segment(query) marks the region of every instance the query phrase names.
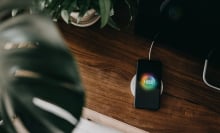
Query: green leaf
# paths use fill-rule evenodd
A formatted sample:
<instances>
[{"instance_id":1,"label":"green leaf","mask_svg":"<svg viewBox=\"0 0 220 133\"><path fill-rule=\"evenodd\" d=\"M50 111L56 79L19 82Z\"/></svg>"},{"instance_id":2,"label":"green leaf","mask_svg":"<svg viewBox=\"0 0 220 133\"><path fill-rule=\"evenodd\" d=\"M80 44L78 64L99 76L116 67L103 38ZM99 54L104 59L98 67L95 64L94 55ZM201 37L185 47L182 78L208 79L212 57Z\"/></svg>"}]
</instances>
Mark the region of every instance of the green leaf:
<instances>
[{"instance_id":1,"label":"green leaf","mask_svg":"<svg viewBox=\"0 0 220 133\"><path fill-rule=\"evenodd\" d=\"M114 29L118 30L119 32L120 29L117 25L112 18L113 17L109 17L108 25Z\"/></svg>"},{"instance_id":2,"label":"green leaf","mask_svg":"<svg viewBox=\"0 0 220 133\"><path fill-rule=\"evenodd\" d=\"M92 0L90 6L90 8L92 8L96 10L96 12L100 13L100 9L99 2L96 0Z\"/></svg>"},{"instance_id":3,"label":"green leaf","mask_svg":"<svg viewBox=\"0 0 220 133\"><path fill-rule=\"evenodd\" d=\"M83 16L86 12L87 11L88 11L90 4L90 0L81 0L79 7L80 7L79 16L79 17L83 17Z\"/></svg>"},{"instance_id":4,"label":"green leaf","mask_svg":"<svg viewBox=\"0 0 220 133\"><path fill-rule=\"evenodd\" d=\"M108 22L110 15L111 0L99 0L100 11L101 21L101 28L103 28Z\"/></svg>"},{"instance_id":5,"label":"green leaf","mask_svg":"<svg viewBox=\"0 0 220 133\"><path fill-rule=\"evenodd\" d=\"M55 12L58 6L62 4L62 1L58 0L52 0L50 4L49 2L48 8L47 6L43 11L46 15L51 17L57 12Z\"/></svg>"},{"instance_id":6,"label":"green leaf","mask_svg":"<svg viewBox=\"0 0 220 133\"><path fill-rule=\"evenodd\" d=\"M18 133L20 128L15 127L14 119L17 119L21 125L27 129L27 132L36 133L50 133L61 132L70 133L76 125L75 124L79 121L84 103L84 92L74 58L70 51L69 51L54 24L48 19L35 15L21 15L6 21L0 25L0 102L0 115L4 122L4 127L8 133ZM46 103L55 109L43 107L42 102ZM68 114L68 118L60 115L64 113ZM56 114L58 108L63 111ZM5 131L0 128L0 131Z\"/></svg>"},{"instance_id":7,"label":"green leaf","mask_svg":"<svg viewBox=\"0 0 220 133\"><path fill-rule=\"evenodd\" d=\"M67 9L69 13L76 10L79 10L79 8L77 4L77 1L79 0L74 0Z\"/></svg>"},{"instance_id":8,"label":"green leaf","mask_svg":"<svg viewBox=\"0 0 220 133\"><path fill-rule=\"evenodd\" d=\"M64 21L68 24L69 22L69 14L67 10L62 10L61 12L61 16Z\"/></svg>"},{"instance_id":9,"label":"green leaf","mask_svg":"<svg viewBox=\"0 0 220 133\"><path fill-rule=\"evenodd\" d=\"M62 4L62 8L67 9L68 9L68 8L73 1L74 0L63 0Z\"/></svg>"}]
</instances>

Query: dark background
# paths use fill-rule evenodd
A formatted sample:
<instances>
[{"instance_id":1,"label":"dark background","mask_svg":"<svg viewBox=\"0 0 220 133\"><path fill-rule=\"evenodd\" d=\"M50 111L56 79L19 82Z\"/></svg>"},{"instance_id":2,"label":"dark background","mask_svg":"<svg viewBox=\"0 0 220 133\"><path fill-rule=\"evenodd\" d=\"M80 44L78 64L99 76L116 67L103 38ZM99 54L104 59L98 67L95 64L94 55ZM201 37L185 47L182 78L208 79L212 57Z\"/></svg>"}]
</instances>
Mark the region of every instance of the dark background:
<instances>
[{"instance_id":1,"label":"dark background","mask_svg":"<svg viewBox=\"0 0 220 133\"><path fill-rule=\"evenodd\" d=\"M148 38L153 39L156 33L160 32L160 34L156 40L157 40L167 45L177 49L183 51L200 58L204 58L209 54L210 49L217 48L219 44L219 31L220 27L219 24L220 8L218 8L219 2L215 0L141 0L138 6L138 10L137 17L135 23L135 34Z\"/></svg>"}]
</instances>

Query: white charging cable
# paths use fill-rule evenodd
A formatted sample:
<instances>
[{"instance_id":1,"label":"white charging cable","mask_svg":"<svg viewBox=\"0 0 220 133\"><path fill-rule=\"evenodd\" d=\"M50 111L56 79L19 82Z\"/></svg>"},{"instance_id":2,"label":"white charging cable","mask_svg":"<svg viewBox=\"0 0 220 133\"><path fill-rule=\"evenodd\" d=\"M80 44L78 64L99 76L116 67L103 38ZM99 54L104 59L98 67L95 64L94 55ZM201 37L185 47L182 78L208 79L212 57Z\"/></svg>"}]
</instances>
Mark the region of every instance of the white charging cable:
<instances>
[{"instance_id":1,"label":"white charging cable","mask_svg":"<svg viewBox=\"0 0 220 133\"><path fill-rule=\"evenodd\" d=\"M203 75L203 81L207 86L219 91L220 91L220 88L213 85L209 83L206 79L206 74L208 63L208 59L206 59L204 64ZM159 33L155 35L154 39L151 43L150 48L148 54L148 59L151 60L151 56L153 45L155 44L155 40L159 34ZM163 83L161 79L161 84L163 87ZM209 52L212 54L213 51ZM161 89L163 89L162 87ZM210 54L209 55L210 57Z\"/></svg>"},{"instance_id":2,"label":"white charging cable","mask_svg":"<svg viewBox=\"0 0 220 133\"><path fill-rule=\"evenodd\" d=\"M151 43L150 48L148 53L148 57L150 61L151 59L151 53L153 46L155 42L154 39Z\"/></svg>"},{"instance_id":3,"label":"white charging cable","mask_svg":"<svg viewBox=\"0 0 220 133\"><path fill-rule=\"evenodd\" d=\"M209 83L208 82L206 79L206 74L208 63L208 59L206 59L204 64L203 75L203 81L207 86L219 91L220 91L220 88L213 85Z\"/></svg>"},{"instance_id":4,"label":"white charging cable","mask_svg":"<svg viewBox=\"0 0 220 133\"><path fill-rule=\"evenodd\" d=\"M159 31L153 38L153 41L151 43L148 54L148 59L151 60L151 56L153 45L155 44L155 40L156 40L160 33Z\"/></svg>"}]
</instances>

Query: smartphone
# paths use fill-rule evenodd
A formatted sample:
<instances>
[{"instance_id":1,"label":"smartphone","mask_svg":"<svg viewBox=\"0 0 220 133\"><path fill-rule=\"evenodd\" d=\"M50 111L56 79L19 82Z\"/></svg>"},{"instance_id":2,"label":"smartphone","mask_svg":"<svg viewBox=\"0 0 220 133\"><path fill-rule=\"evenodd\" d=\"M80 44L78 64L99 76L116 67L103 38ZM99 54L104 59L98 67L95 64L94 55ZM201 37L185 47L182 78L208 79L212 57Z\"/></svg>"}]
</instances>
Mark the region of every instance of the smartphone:
<instances>
[{"instance_id":1,"label":"smartphone","mask_svg":"<svg viewBox=\"0 0 220 133\"><path fill-rule=\"evenodd\" d=\"M135 92L135 103L134 101L135 108L140 108L144 109L157 110L160 108L160 101L161 83L161 78L162 66L160 61L151 60L143 59L139 59L137 63L136 77Z\"/></svg>"}]
</instances>

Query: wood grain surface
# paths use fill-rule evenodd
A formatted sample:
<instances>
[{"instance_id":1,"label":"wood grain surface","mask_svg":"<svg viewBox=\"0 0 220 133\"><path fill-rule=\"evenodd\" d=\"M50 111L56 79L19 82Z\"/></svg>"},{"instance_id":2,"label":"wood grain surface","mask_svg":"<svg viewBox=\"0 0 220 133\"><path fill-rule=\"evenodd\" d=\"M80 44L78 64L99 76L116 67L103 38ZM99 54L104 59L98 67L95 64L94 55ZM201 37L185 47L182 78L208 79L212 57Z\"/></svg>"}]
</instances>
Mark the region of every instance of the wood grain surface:
<instances>
[{"instance_id":1,"label":"wood grain surface","mask_svg":"<svg viewBox=\"0 0 220 133\"><path fill-rule=\"evenodd\" d=\"M162 61L163 67L163 72L164 92L162 96L160 110L156 111L152 111L139 109L135 109L133 105L134 99L130 91L130 81L135 73L136 69L136 61L140 58L147 57L150 44L150 40L138 37L132 34L132 32L118 31L108 28L101 29L97 26L86 28L78 28L71 25L67 25L62 22L59 22L58 26L67 43L77 62L86 93L86 107L118 120L153 133L162 132L210 132L215 133L220 132L220 92L214 90L206 86L202 80L203 62L197 59L192 57L186 53L181 53L171 48L166 47L165 45L156 43L152 51L152 58Z\"/></svg>"}]
</instances>

